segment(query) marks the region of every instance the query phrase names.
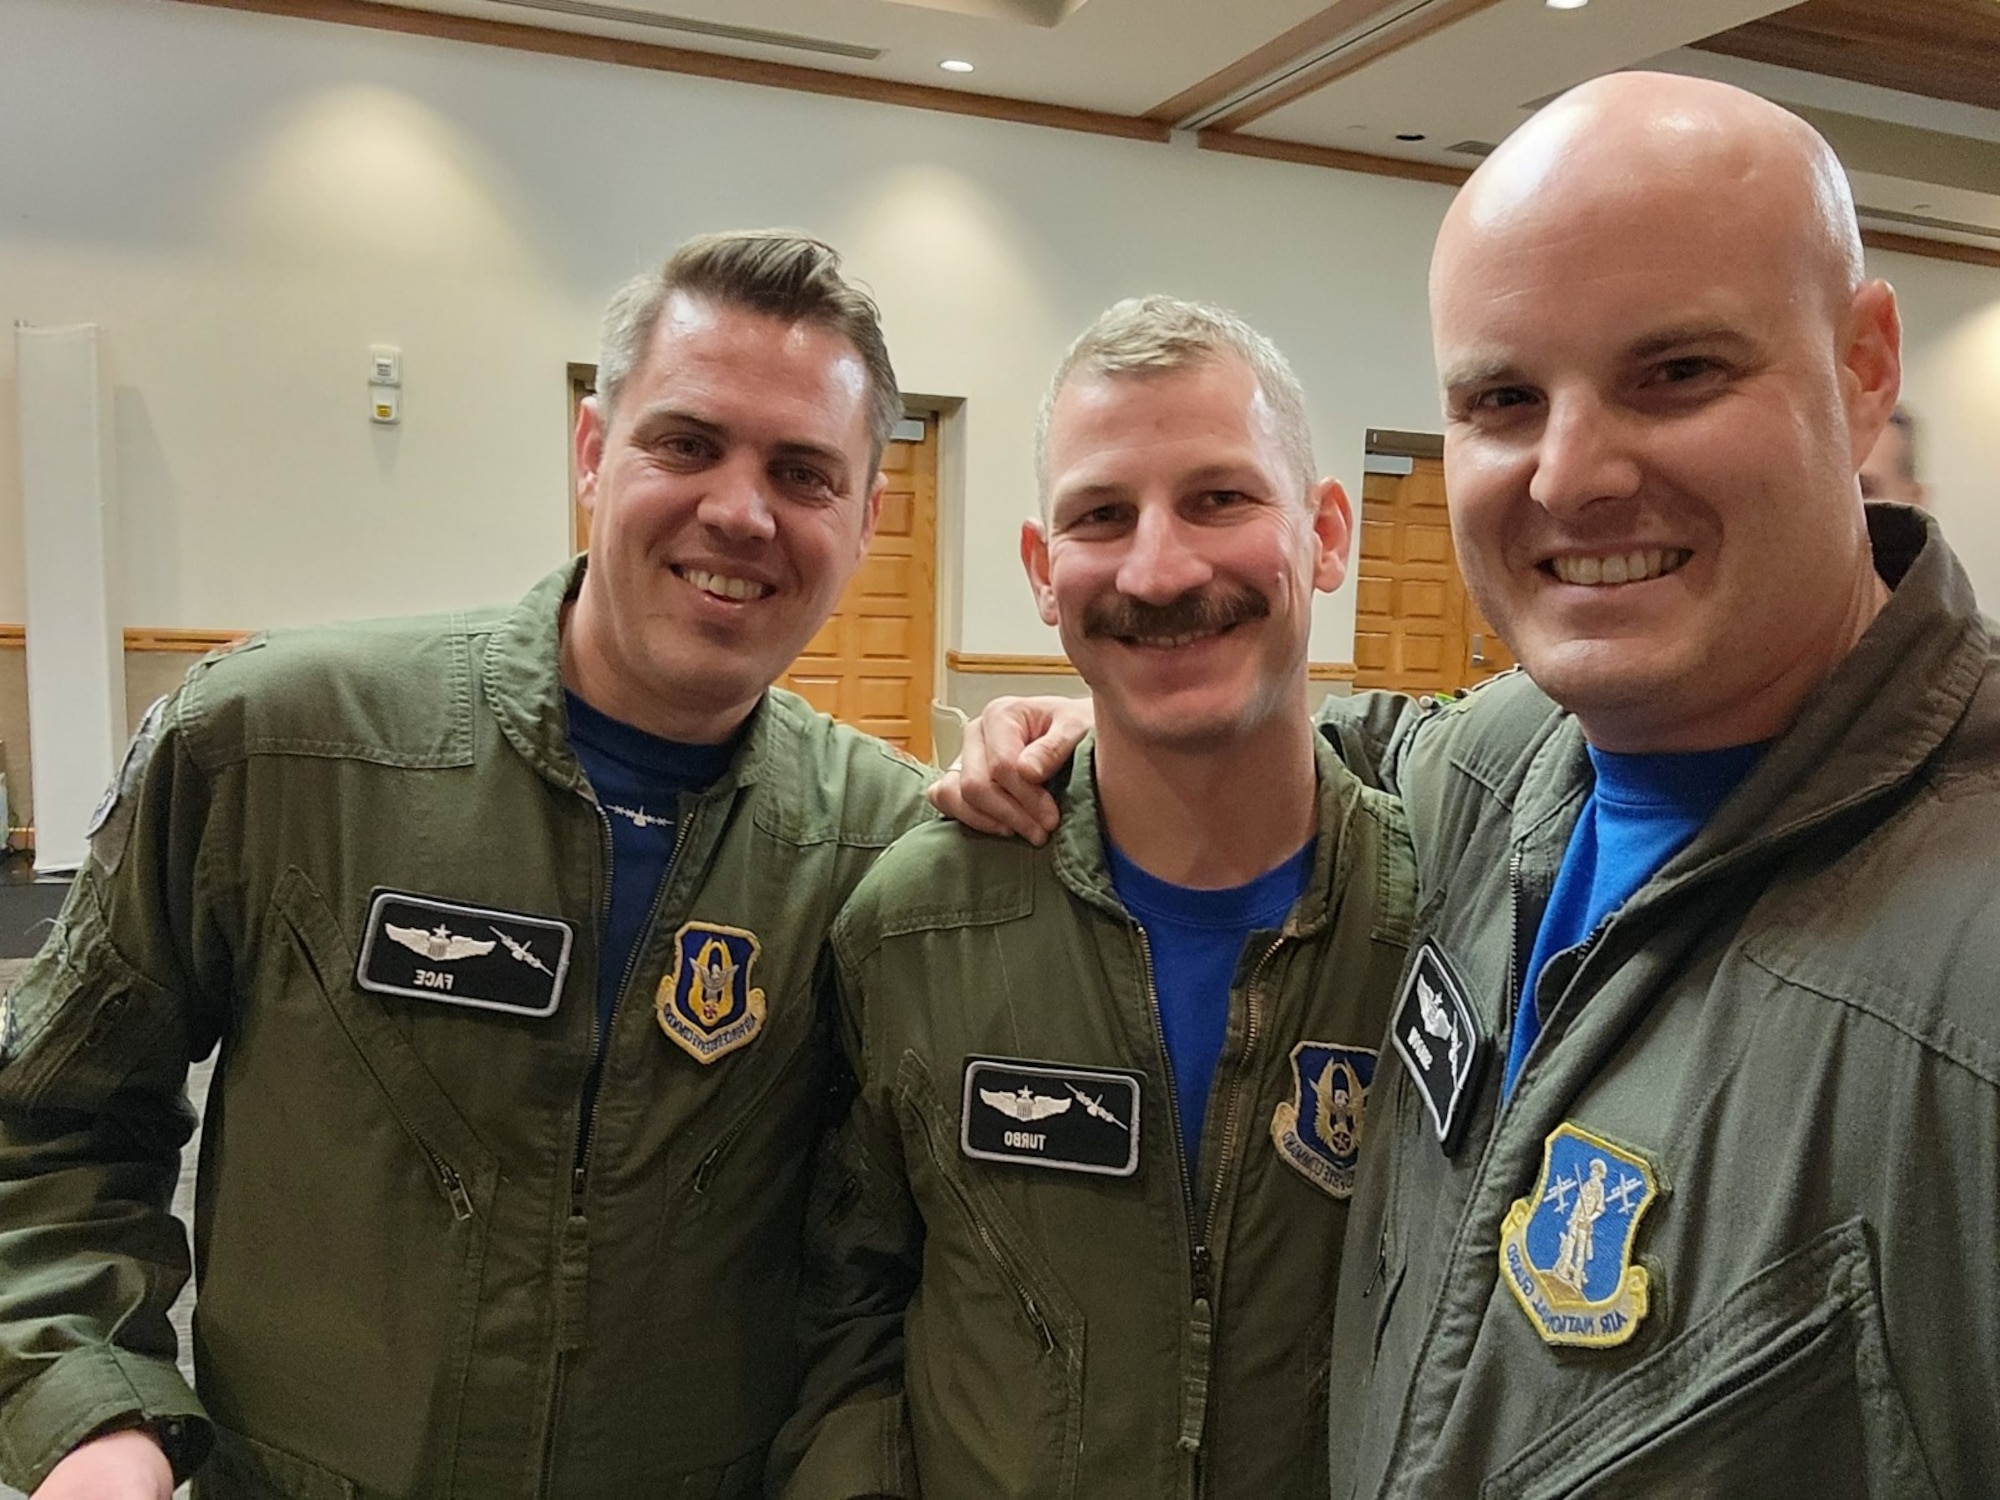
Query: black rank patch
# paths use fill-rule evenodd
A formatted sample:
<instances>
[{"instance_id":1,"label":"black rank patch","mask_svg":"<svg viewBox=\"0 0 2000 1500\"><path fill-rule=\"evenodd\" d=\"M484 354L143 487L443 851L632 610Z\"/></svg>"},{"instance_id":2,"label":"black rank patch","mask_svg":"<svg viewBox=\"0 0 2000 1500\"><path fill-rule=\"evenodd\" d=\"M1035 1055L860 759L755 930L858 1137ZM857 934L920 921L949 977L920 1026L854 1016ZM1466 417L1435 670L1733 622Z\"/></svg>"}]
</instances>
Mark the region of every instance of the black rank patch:
<instances>
[{"instance_id":1,"label":"black rank patch","mask_svg":"<svg viewBox=\"0 0 2000 1500\"><path fill-rule=\"evenodd\" d=\"M971 1057L965 1061L960 1142L967 1157L1117 1177L1133 1176L1138 1166L1142 1073L1075 1067L1050 1062Z\"/></svg>"},{"instance_id":2,"label":"black rank patch","mask_svg":"<svg viewBox=\"0 0 2000 1500\"><path fill-rule=\"evenodd\" d=\"M1438 1140L1447 1154L1455 1150L1484 1066L1488 1046L1465 995L1464 988L1436 942L1426 940L1413 960L1396 1008L1392 1034L1393 1045L1416 1084L1431 1117Z\"/></svg>"},{"instance_id":3,"label":"black rank patch","mask_svg":"<svg viewBox=\"0 0 2000 1500\"><path fill-rule=\"evenodd\" d=\"M529 1016L548 1016L557 1009L574 932L568 923L548 918L452 902L435 897L378 889L372 898L356 974L358 986L372 992Z\"/></svg>"}]
</instances>

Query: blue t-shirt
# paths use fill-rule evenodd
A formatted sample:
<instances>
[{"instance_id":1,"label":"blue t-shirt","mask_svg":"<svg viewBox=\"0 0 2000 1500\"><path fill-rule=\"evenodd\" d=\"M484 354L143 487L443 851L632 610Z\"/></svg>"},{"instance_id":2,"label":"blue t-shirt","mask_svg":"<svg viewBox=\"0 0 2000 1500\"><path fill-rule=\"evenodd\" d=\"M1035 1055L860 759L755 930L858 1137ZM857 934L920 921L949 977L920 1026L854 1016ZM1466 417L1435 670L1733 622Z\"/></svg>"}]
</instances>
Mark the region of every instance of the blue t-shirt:
<instances>
[{"instance_id":1,"label":"blue t-shirt","mask_svg":"<svg viewBox=\"0 0 2000 1500\"><path fill-rule=\"evenodd\" d=\"M687 744L657 737L599 712L573 693L566 693L571 745L610 823L612 838L609 909L602 938L599 961L597 1046L601 1056L617 996L671 860L677 829L679 793L704 790L724 772L735 749L735 740L716 745Z\"/></svg>"},{"instance_id":2,"label":"blue t-shirt","mask_svg":"<svg viewBox=\"0 0 2000 1500\"><path fill-rule=\"evenodd\" d=\"M1597 780L1576 825L1555 882L1526 970L1503 1074L1502 1096L1511 1095L1518 1073L1541 1029L1542 1018L1534 1002L1537 981L1550 958L1587 940L1607 918L1686 845L1754 765L1766 746L1760 743L1708 751L1680 753L1619 754L1588 747Z\"/></svg>"},{"instance_id":3,"label":"blue t-shirt","mask_svg":"<svg viewBox=\"0 0 2000 1500\"><path fill-rule=\"evenodd\" d=\"M1247 939L1253 932L1277 930L1309 882L1315 844L1310 840L1296 855L1248 884L1224 890L1195 889L1163 881L1145 872L1113 846L1108 849L1114 890L1145 933L1150 952L1160 1020L1179 1111L1184 1155L1191 1169L1197 1160L1208 1099L1227 1028L1231 984Z\"/></svg>"}]
</instances>

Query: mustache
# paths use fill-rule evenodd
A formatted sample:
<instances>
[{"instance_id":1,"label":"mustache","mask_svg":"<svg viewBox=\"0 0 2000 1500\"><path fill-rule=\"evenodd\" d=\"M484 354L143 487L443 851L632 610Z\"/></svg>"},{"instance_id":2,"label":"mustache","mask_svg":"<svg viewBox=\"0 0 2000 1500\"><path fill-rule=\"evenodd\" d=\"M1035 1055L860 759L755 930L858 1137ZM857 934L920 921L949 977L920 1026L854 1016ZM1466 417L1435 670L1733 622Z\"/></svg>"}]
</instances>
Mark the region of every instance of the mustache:
<instances>
[{"instance_id":1,"label":"mustache","mask_svg":"<svg viewBox=\"0 0 2000 1500\"><path fill-rule=\"evenodd\" d=\"M1083 621L1084 636L1117 638L1162 637L1216 633L1243 622L1269 616L1270 603L1261 593L1240 584L1233 587L1190 591L1160 606L1117 593L1093 602L1086 610Z\"/></svg>"}]
</instances>

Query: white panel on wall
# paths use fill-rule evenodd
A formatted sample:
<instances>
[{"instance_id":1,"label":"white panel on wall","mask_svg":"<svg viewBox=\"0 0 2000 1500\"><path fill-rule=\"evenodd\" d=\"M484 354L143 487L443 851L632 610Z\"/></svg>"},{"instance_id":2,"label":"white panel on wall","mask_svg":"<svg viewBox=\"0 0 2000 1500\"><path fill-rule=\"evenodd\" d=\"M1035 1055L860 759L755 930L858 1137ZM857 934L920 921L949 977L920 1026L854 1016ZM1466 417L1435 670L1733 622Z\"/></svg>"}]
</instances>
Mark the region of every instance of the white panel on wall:
<instances>
[{"instance_id":1,"label":"white panel on wall","mask_svg":"<svg viewBox=\"0 0 2000 1500\"><path fill-rule=\"evenodd\" d=\"M26 656L32 761L35 769L36 871L75 870L87 852L87 827L126 737L122 624L116 605L115 544L109 389L102 363L100 333L96 326L41 328L16 326L15 348L26 588Z\"/></svg>"}]
</instances>

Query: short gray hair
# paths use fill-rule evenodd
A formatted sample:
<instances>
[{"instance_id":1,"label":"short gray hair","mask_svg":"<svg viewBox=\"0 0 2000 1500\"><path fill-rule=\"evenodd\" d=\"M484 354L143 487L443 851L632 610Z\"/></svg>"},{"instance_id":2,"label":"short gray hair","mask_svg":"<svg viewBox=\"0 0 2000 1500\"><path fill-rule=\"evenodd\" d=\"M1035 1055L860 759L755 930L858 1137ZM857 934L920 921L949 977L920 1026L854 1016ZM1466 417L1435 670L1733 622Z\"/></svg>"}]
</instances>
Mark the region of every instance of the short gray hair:
<instances>
[{"instance_id":1,"label":"short gray hair","mask_svg":"<svg viewBox=\"0 0 2000 1500\"><path fill-rule=\"evenodd\" d=\"M869 382L868 426L871 440L871 473L902 414L902 401L873 298L840 274L840 254L820 240L792 231L770 230L708 234L687 241L658 269L631 280L614 295L605 313L596 387L602 418L608 426L626 380L643 358L664 304L675 293L795 323L805 323L829 330L850 343L861 357Z\"/></svg>"},{"instance_id":2,"label":"short gray hair","mask_svg":"<svg viewBox=\"0 0 2000 1500\"><path fill-rule=\"evenodd\" d=\"M1301 499L1309 499L1317 478L1303 389L1289 362L1275 345L1236 315L1212 305L1159 295L1123 299L1102 313L1068 348L1044 396L1036 424L1035 455L1038 488L1044 512L1048 503L1048 438L1054 407L1066 384L1074 377L1138 375L1182 370L1232 357L1240 358L1250 369L1276 418L1279 441L1300 485Z\"/></svg>"}]
</instances>

